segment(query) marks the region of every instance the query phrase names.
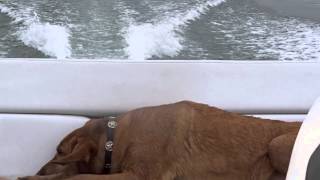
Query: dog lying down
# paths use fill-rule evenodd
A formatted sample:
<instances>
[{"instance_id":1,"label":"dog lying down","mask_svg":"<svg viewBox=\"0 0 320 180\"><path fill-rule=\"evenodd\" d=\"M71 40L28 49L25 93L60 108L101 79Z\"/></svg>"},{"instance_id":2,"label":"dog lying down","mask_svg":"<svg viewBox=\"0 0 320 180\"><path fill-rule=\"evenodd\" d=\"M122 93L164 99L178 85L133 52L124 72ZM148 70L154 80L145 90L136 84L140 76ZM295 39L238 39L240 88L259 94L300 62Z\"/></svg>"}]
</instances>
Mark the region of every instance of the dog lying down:
<instances>
[{"instance_id":1,"label":"dog lying down","mask_svg":"<svg viewBox=\"0 0 320 180\"><path fill-rule=\"evenodd\" d=\"M46 164L35 176L22 177L18 180L133 180L272 180L285 179L292 149L301 123L295 122L287 122L267 120L239 115L197 103L184 101L178 103L153 107L147 107L131 111L120 116L115 119L108 118L94 119L90 120L82 127L74 131L62 140L57 148L57 152L53 159Z\"/></svg>"}]
</instances>

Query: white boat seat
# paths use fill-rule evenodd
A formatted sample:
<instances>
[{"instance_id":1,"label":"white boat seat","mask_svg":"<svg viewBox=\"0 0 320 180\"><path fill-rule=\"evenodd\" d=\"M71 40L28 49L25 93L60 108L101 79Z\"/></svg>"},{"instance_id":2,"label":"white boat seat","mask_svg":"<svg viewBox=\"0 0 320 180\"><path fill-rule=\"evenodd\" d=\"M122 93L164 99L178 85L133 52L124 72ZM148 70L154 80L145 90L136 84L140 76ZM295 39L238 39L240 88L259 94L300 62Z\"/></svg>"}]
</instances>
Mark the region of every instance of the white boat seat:
<instances>
[{"instance_id":1,"label":"white boat seat","mask_svg":"<svg viewBox=\"0 0 320 180\"><path fill-rule=\"evenodd\" d=\"M34 174L48 161L52 158L56 151L56 147L63 138L66 135L75 129L83 125L89 119L85 117L77 116L48 115L10 114L0 114L0 176L13 177L10 179L15 179L14 177ZM295 121L301 121L304 117L304 115L255 115L263 118Z\"/></svg>"},{"instance_id":2,"label":"white boat seat","mask_svg":"<svg viewBox=\"0 0 320 180\"><path fill-rule=\"evenodd\" d=\"M83 125L89 118L78 116L43 115L30 115L8 114L0 114L0 176L9 176L30 175L34 174L47 162L52 158L55 153L56 147L63 137L73 130Z\"/></svg>"}]
</instances>

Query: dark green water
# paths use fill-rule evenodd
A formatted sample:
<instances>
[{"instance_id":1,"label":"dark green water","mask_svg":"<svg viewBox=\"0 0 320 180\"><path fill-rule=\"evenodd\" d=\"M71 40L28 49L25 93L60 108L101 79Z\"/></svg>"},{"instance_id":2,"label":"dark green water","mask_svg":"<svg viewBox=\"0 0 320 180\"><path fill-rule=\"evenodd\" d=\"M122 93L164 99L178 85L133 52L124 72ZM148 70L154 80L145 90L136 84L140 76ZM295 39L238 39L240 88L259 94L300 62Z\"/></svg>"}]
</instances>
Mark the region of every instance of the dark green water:
<instances>
[{"instance_id":1,"label":"dark green water","mask_svg":"<svg viewBox=\"0 0 320 180\"><path fill-rule=\"evenodd\" d=\"M1 0L0 5L0 57L22 57L27 58L31 57L40 58L46 57L61 58L85 58L126 59L208 59L241 60L248 59L257 60L315 60L320 59L320 25L318 20L303 18L286 13L282 14L268 6L264 7L263 0L183 0L176 1L160 0L71 0L66 1L58 0Z\"/></svg>"}]
</instances>

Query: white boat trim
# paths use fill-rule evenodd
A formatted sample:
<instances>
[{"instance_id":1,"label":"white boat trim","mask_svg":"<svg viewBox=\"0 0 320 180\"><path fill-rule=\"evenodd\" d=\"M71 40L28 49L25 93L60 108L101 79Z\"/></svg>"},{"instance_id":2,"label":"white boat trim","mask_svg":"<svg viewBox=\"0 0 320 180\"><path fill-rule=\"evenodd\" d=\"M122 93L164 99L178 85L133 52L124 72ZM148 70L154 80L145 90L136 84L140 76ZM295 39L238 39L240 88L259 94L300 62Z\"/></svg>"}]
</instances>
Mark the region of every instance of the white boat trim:
<instances>
[{"instance_id":1,"label":"white boat trim","mask_svg":"<svg viewBox=\"0 0 320 180\"><path fill-rule=\"evenodd\" d=\"M76 59L64 60L42 59L0 59L0 113L27 113L50 114L62 114L98 116L127 111L138 107L164 104L184 100L190 100L208 104L232 111L248 114L306 114L313 102L320 94L320 62L310 61L293 62L289 61L212 61L205 60L195 61L184 60L174 61L141 61L107 60L88 60Z\"/></svg>"}]
</instances>

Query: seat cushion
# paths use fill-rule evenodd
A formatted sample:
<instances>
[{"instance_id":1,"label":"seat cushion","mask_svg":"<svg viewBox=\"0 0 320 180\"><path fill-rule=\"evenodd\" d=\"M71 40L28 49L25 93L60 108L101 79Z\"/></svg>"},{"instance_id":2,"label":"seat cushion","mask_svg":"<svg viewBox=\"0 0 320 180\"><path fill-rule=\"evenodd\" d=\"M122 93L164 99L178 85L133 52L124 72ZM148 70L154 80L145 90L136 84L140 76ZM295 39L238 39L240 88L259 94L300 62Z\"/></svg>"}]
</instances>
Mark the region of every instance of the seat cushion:
<instances>
[{"instance_id":1,"label":"seat cushion","mask_svg":"<svg viewBox=\"0 0 320 180\"><path fill-rule=\"evenodd\" d=\"M0 114L0 176L14 176L35 174L45 163L54 156L56 147L61 140L65 136L75 129L82 126L85 122L89 120L88 118L79 116L46 115L38 115L6 114Z\"/></svg>"},{"instance_id":2,"label":"seat cushion","mask_svg":"<svg viewBox=\"0 0 320 180\"><path fill-rule=\"evenodd\" d=\"M45 115L0 114L0 176L12 177L9 179L15 179L14 177L34 174L48 161L54 156L56 147L63 138L65 136L75 129L82 126L89 118L78 116ZM291 120L295 121L304 119L304 115L254 115L256 116L264 118L284 120Z\"/></svg>"}]
</instances>

